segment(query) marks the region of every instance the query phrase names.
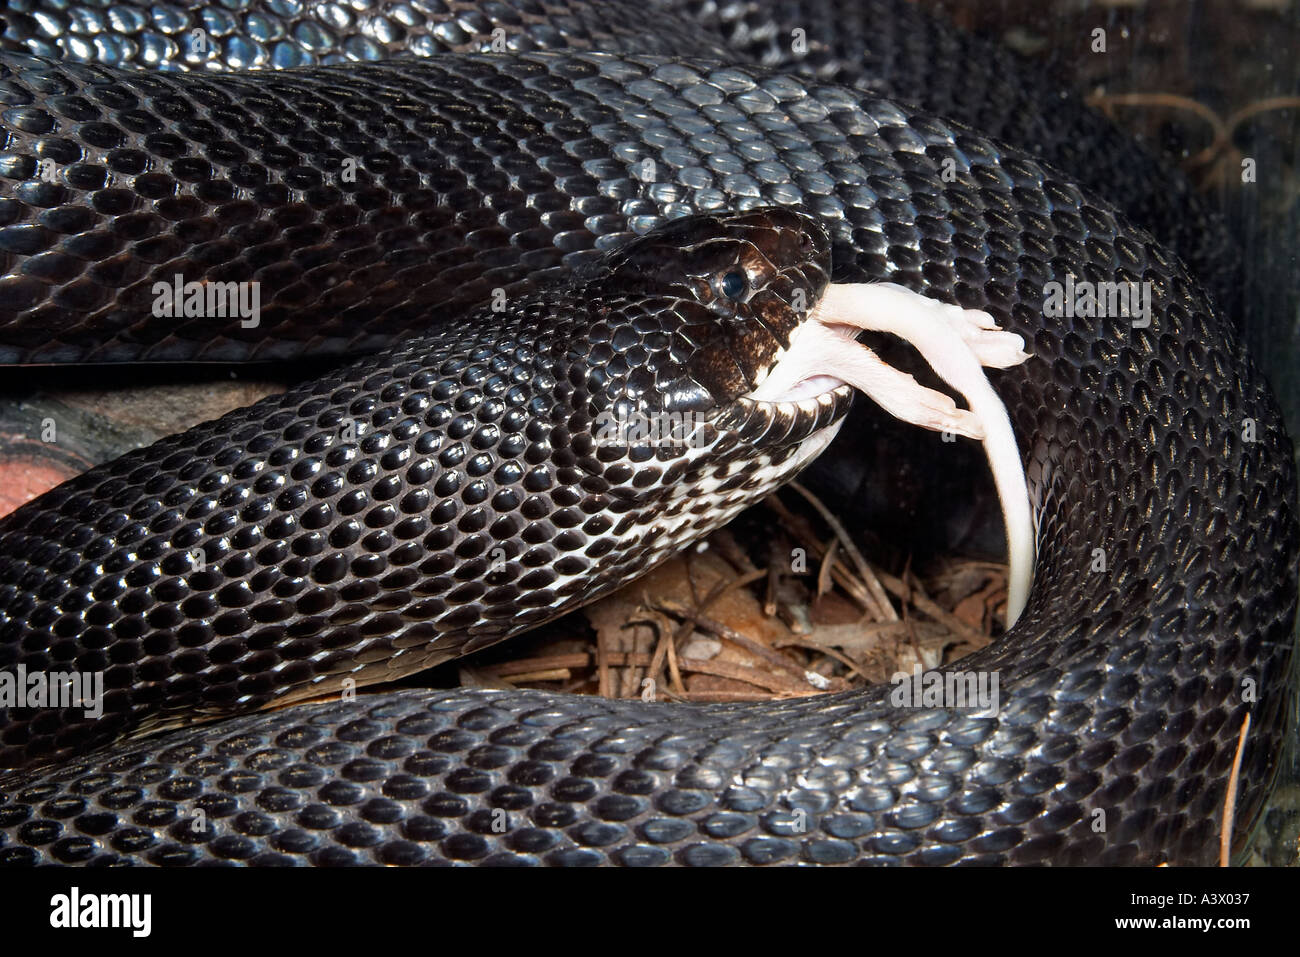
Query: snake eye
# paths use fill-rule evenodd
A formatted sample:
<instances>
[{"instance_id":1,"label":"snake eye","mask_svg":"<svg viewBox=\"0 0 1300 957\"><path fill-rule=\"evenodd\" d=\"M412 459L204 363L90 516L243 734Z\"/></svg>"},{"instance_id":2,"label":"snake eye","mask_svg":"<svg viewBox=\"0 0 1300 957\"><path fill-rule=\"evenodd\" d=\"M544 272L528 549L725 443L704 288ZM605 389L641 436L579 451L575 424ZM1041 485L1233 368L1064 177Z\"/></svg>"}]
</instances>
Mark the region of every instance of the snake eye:
<instances>
[{"instance_id":1,"label":"snake eye","mask_svg":"<svg viewBox=\"0 0 1300 957\"><path fill-rule=\"evenodd\" d=\"M746 277L741 272L733 271L725 274L721 279L720 288L723 295L731 299L739 299L745 291L748 285Z\"/></svg>"}]
</instances>

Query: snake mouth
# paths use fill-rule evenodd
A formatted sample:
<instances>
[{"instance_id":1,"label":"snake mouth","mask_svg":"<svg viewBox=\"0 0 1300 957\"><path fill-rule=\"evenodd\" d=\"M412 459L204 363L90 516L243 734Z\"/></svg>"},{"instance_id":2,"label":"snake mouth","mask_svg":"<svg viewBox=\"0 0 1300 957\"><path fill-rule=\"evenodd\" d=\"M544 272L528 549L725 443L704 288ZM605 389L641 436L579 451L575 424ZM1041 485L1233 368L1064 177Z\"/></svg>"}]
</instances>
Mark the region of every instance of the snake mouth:
<instances>
[{"instance_id":1,"label":"snake mouth","mask_svg":"<svg viewBox=\"0 0 1300 957\"><path fill-rule=\"evenodd\" d=\"M857 329L815 309L792 332L786 346L782 348L754 388L732 404L726 426L738 431L742 440L768 446L803 444L797 456L801 462L809 461L827 446L838 430L858 390L850 376L837 373L844 368L843 358L859 348L855 340Z\"/></svg>"},{"instance_id":2,"label":"snake mouth","mask_svg":"<svg viewBox=\"0 0 1300 957\"><path fill-rule=\"evenodd\" d=\"M855 388L832 377L822 376L804 383L799 390L773 399L744 396L734 401L718 420L718 427L733 432L742 442L765 447L787 447L807 442L818 435L821 441L799 452L800 462L808 461L825 448L838 430L854 399Z\"/></svg>"},{"instance_id":3,"label":"snake mouth","mask_svg":"<svg viewBox=\"0 0 1300 957\"><path fill-rule=\"evenodd\" d=\"M784 349L755 388L745 397L756 402L772 404L798 403L841 388L853 391L852 376L838 374L844 367L844 358L858 348L855 339L858 330L841 323L821 319L814 315L791 335L789 346Z\"/></svg>"},{"instance_id":4,"label":"snake mouth","mask_svg":"<svg viewBox=\"0 0 1300 957\"><path fill-rule=\"evenodd\" d=\"M790 332L786 344L778 350L766 370L757 378L755 387L740 398L756 404L782 408L787 412L809 412L815 403L827 396L851 397L857 387L853 373L859 346L856 340L860 328L823 306L828 291L834 287L827 284L816 298L816 304Z\"/></svg>"}]
</instances>

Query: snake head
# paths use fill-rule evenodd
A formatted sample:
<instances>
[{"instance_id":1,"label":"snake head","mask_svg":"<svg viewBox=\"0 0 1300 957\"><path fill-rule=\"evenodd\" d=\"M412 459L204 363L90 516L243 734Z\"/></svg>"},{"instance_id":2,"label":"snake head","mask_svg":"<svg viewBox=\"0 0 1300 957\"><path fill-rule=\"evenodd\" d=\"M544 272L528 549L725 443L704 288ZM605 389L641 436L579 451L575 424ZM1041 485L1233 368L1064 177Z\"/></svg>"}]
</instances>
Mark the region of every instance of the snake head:
<instances>
[{"instance_id":1,"label":"snake head","mask_svg":"<svg viewBox=\"0 0 1300 957\"><path fill-rule=\"evenodd\" d=\"M596 325L593 342L607 372L620 375L621 398L658 411L706 413L723 409L749 393L767 376L829 283L831 243L818 221L787 208L775 207L732 213L694 215L670 221L605 258L588 296L610 304L609 319Z\"/></svg>"}]
</instances>

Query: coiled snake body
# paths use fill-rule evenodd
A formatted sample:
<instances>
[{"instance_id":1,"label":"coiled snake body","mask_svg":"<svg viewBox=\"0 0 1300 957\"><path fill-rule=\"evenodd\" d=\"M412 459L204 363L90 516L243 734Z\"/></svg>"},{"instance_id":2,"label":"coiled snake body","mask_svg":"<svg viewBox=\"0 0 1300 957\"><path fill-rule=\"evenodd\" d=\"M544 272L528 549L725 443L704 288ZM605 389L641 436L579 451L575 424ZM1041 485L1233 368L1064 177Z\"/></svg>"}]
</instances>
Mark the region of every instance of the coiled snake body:
<instances>
[{"instance_id":1,"label":"coiled snake body","mask_svg":"<svg viewBox=\"0 0 1300 957\"><path fill-rule=\"evenodd\" d=\"M1203 283L1228 298L1232 265L1192 200L1143 176L1140 154L1091 156L1093 179L1111 169L1125 214L1057 170L1076 161L1059 131L1090 127L1071 113L1034 145L1050 163L872 91L907 78L808 71L861 87L716 58L763 31L689 2L697 31L654 12L651 33L620 5L519 3L493 7L515 51L542 41L620 51L464 53L245 74L140 72L6 52L1 73L0 354L7 362L264 358L386 349L254 406L94 469L0 520L0 667L104 672L104 717L91 721L76 709L11 709L0 729L0 779L0 861L186 863L217 859L263 863L1204 863L1214 860L1238 734L1249 712L1237 805L1239 838L1263 801L1288 709L1297 537L1292 449L1266 385ZM989 314L1024 338L1033 359L993 378L1017 429L1038 511L1039 563L1027 611L1002 640L959 664L1001 675L998 711L892 707L888 687L761 706L673 706L534 693L405 691L248 714L122 743L120 734L254 709L408 672L500 639L613 588L779 484L829 441L849 404L846 388L782 407L745 399L799 322L795 290L815 298L828 280L887 280ZM437 29L396 33L328 4L286 21L254 9L202 49L125 11L83 49L45 13L10 17L6 44L38 53L179 64L276 65L277 51L338 49L363 58L492 31L455 5ZM260 324L150 318L155 282L260 282ZM701 415L707 440L691 450L602 448L591 434L599 412L620 407ZM1150 282L1153 318L1049 316L1043 289L1071 274L1081 280ZM863 5L880 29L920 16L903 2ZM504 308L471 309L502 289Z\"/></svg>"}]
</instances>

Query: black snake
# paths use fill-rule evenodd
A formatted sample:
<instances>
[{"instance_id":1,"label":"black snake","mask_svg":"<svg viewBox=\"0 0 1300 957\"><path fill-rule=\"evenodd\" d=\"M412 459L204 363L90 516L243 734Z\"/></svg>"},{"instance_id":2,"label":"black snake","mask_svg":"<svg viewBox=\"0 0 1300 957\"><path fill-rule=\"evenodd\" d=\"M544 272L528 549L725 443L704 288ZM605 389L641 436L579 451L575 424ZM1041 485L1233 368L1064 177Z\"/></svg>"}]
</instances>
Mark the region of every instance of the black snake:
<instances>
[{"instance_id":1,"label":"black snake","mask_svg":"<svg viewBox=\"0 0 1300 957\"><path fill-rule=\"evenodd\" d=\"M1184 187L1071 99L1048 98L1033 72L901 2L600 4L513 0L509 3L243 4L206 8L9 4L0 73L0 355L7 363L258 358L388 350L86 473L0 520L0 668L102 671L104 716L90 721L77 709L10 709L0 729L0 777L0 862L277 863L1207 863L1216 857L1227 782L1248 712L1236 813L1240 840L1263 802L1288 712L1298 542L1292 451L1273 398L1237 337L1231 247ZM1011 412L1037 502L1039 564L1027 611L1003 639L959 665L1002 677L998 711L893 707L888 687L760 706L677 706L532 693L402 691L241 715L123 743L121 733L252 709L397 675L495 641L611 589L787 478L847 409L847 388L784 407L744 399L798 321L792 291L817 292L834 280L885 280L991 315L1024 338L1033 359L992 379ZM704 415L708 443L695 453L616 454L592 441L594 416L617 405ZM260 282L259 324L152 318L155 284ZM1043 290L1067 278L1150 283L1153 319L1047 315ZM220 66L287 66L281 73L221 73Z\"/></svg>"}]
</instances>

